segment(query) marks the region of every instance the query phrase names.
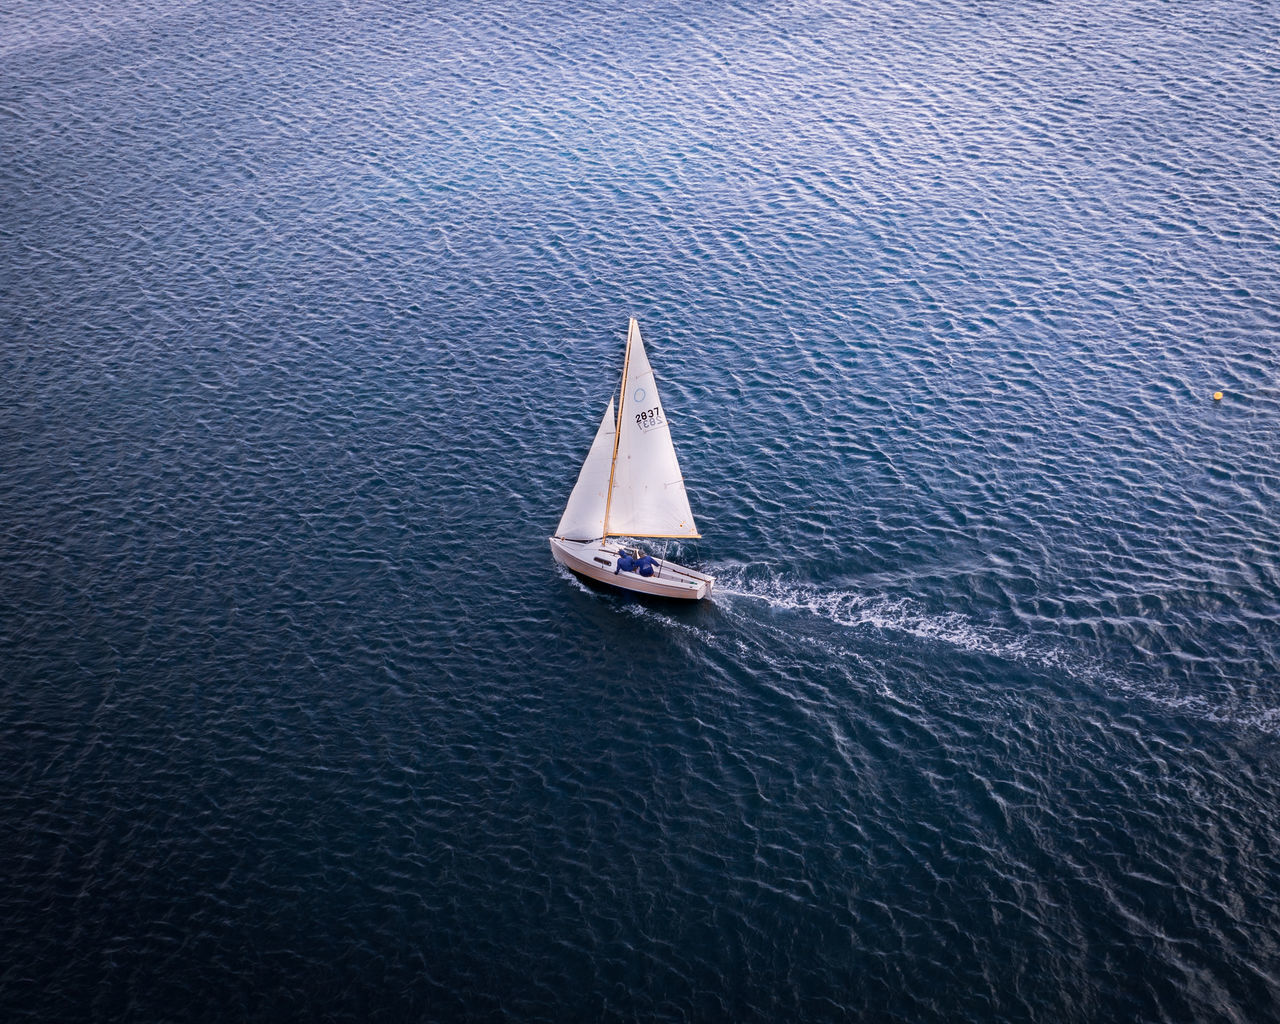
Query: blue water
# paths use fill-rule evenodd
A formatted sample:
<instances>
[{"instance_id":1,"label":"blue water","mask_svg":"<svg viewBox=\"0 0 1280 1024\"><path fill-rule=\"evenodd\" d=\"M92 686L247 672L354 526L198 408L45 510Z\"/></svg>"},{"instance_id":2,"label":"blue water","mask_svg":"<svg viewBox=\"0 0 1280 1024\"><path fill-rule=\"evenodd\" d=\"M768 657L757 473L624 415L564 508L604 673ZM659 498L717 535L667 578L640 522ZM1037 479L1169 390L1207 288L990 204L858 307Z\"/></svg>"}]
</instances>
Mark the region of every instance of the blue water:
<instances>
[{"instance_id":1,"label":"blue water","mask_svg":"<svg viewBox=\"0 0 1280 1024\"><path fill-rule=\"evenodd\" d=\"M842 1021L1263 1021L1280 1019L1280 15L1273 3L801 3L756 5L130 3L16 3L0 13L0 1017L5 1020ZM718 576L715 599L695 607L653 605L588 589L556 567L546 546L618 374L629 314L646 334L703 538L672 553Z\"/></svg>"}]
</instances>

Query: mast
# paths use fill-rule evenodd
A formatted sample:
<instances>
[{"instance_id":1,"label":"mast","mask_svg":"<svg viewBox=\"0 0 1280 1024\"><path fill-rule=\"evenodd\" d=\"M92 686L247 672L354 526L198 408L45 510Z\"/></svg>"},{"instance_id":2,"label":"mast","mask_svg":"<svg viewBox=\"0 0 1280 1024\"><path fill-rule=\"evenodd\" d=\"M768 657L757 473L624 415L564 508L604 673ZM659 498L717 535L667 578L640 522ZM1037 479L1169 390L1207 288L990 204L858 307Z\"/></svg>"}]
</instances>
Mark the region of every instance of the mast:
<instances>
[{"instance_id":1,"label":"mast","mask_svg":"<svg viewBox=\"0 0 1280 1024\"><path fill-rule=\"evenodd\" d=\"M603 524L603 539L609 537L609 513L612 500L615 471L620 430L627 389L627 378L631 349L631 341L635 324L635 317L630 317L620 388L618 415L615 427L615 437L610 466L610 473Z\"/></svg>"}]
</instances>

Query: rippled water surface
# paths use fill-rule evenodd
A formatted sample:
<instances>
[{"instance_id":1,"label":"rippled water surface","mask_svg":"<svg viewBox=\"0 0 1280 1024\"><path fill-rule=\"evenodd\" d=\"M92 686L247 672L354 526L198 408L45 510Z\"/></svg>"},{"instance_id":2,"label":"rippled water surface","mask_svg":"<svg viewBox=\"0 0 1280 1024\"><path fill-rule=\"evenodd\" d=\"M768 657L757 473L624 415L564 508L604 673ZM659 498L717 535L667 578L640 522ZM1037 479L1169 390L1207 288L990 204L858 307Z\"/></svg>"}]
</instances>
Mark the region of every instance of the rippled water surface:
<instances>
[{"instance_id":1,"label":"rippled water surface","mask_svg":"<svg viewBox=\"0 0 1280 1024\"><path fill-rule=\"evenodd\" d=\"M0 1015L9 1020L1266 1021L1280 1018L1280 13L1272 3L810 3L755 5L17 3L0 14ZM587 589L553 565L546 545L617 376L628 315L645 330L703 537L677 553L719 578L713 601L659 607Z\"/></svg>"}]
</instances>

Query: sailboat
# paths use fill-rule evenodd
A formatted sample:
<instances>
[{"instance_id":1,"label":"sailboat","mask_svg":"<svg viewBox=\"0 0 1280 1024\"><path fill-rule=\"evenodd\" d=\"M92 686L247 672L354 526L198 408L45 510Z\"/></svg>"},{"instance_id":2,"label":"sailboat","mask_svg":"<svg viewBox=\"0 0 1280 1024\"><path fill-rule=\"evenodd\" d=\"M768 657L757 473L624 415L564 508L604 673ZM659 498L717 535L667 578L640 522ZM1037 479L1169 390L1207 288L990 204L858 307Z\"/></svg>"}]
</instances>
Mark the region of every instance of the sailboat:
<instances>
[{"instance_id":1,"label":"sailboat","mask_svg":"<svg viewBox=\"0 0 1280 1024\"><path fill-rule=\"evenodd\" d=\"M580 576L626 590L662 597L696 600L707 597L713 589L714 577L644 552L632 542L639 539L699 537L680 470L668 424L636 319L630 318L617 411L611 397L550 545L554 560Z\"/></svg>"}]
</instances>

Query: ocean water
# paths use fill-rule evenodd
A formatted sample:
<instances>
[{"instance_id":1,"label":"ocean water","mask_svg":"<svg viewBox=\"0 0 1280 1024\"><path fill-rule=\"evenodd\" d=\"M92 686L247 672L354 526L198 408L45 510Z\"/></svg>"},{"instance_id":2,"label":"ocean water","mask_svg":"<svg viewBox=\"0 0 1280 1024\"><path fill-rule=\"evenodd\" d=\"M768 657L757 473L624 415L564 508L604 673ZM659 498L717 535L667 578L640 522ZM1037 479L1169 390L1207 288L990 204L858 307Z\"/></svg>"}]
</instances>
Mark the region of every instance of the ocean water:
<instances>
[{"instance_id":1,"label":"ocean water","mask_svg":"<svg viewBox=\"0 0 1280 1024\"><path fill-rule=\"evenodd\" d=\"M19 2L0 13L0 1018L16 1021L1266 1021L1280 1018L1280 11L1263 2L603 4ZM546 545L619 373L628 315L646 334L703 538L672 553L718 576L714 599L692 608L588 590L553 564Z\"/></svg>"}]
</instances>

